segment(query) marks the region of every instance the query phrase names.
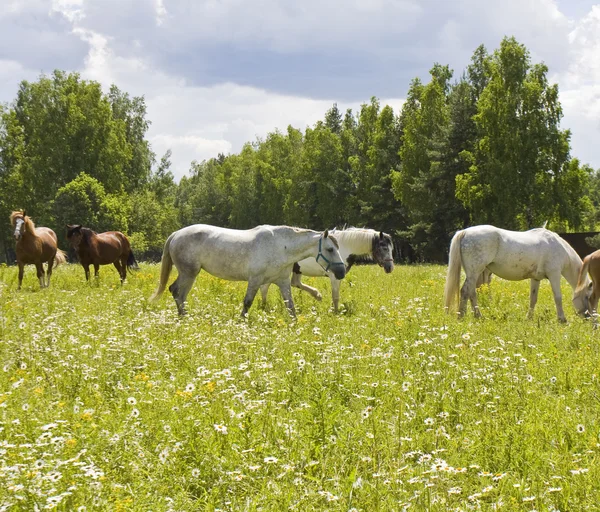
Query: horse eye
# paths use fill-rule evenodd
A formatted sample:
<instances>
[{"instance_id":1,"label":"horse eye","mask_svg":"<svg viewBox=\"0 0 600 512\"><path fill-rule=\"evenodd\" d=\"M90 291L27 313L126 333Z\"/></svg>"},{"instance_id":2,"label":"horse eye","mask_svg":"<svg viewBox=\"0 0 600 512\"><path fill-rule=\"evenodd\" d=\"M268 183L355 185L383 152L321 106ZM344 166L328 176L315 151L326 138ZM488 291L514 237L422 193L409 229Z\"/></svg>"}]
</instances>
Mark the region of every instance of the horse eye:
<instances>
[{"instance_id":1,"label":"horse eye","mask_svg":"<svg viewBox=\"0 0 600 512\"><path fill-rule=\"evenodd\" d=\"M332 253L333 252L333 248L329 248L327 249L329 253L330 251Z\"/></svg>"}]
</instances>

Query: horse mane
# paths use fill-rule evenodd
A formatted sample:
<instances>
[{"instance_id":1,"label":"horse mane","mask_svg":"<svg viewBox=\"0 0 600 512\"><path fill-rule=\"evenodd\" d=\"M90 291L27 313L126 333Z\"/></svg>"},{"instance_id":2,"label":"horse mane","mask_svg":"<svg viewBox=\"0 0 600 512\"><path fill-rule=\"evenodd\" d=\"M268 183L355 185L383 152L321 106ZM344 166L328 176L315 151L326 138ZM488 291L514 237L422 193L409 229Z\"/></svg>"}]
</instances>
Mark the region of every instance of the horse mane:
<instances>
[{"instance_id":1,"label":"horse mane","mask_svg":"<svg viewBox=\"0 0 600 512\"><path fill-rule=\"evenodd\" d=\"M86 227L81 227L80 229L82 236L83 239L87 245L89 245L90 239L93 235L97 235L97 233L91 229Z\"/></svg>"},{"instance_id":2,"label":"horse mane","mask_svg":"<svg viewBox=\"0 0 600 512\"><path fill-rule=\"evenodd\" d=\"M291 230L295 233L300 233L298 234L306 233L310 233L315 234L320 232L312 229L296 227L283 225L281 226L277 226L263 225L258 227L268 226L269 227L281 229ZM339 251L339 243L337 239L334 235L335 227L333 230L329 230L329 237L334 245Z\"/></svg>"},{"instance_id":3,"label":"horse mane","mask_svg":"<svg viewBox=\"0 0 600 512\"><path fill-rule=\"evenodd\" d=\"M16 219L20 217L23 218L26 228L27 232L35 236L35 225L32 219L28 216L24 214L23 210L13 211L10 215L10 221L12 226L14 227L16 223Z\"/></svg>"},{"instance_id":4,"label":"horse mane","mask_svg":"<svg viewBox=\"0 0 600 512\"><path fill-rule=\"evenodd\" d=\"M368 258L372 258L373 249L373 245L379 236L379 232L373 229L367 228L349 227L345 227L341 229L334 228L331 232L333 235L338 237L348 244L354 242L359 245L358 249L353 249L353 254L358 255L367 255ZM390 235L384 235L386 238Z\"/></svg>"}]
</instances>

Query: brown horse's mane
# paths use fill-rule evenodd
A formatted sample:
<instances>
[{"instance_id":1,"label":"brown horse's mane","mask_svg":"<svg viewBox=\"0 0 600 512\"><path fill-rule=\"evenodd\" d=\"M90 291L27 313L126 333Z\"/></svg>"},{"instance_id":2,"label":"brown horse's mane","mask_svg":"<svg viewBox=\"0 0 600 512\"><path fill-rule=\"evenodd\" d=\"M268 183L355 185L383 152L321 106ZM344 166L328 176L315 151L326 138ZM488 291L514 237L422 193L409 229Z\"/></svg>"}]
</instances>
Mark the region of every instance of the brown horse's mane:
<instances>
[{"instance_id":1,"label":"brown horse's mane","mask_svg":"<svg viewBox=\"0 0 600 512\"><path fill-rule=\"evenodd\" d=\"M80 230L82 234L83 239L87 245L89 245L90 239L93 235L97 235L97 233L91 229L86 227L81 227Z\"/></svg>"},{"instance_id":2,"label":"brown horse's mane","mask_svg":"<svg viewBox=\"0 0 600 512\"><path fill-rule=\"evenodd\" d=\"M28 215L27 217L21 209L17 211L13 211L10 215L10 221L13 228L16 224L16 218L23 218L26 227L26 231L36 237L35 229L35 225L32 219Z\"/></svg>"}]
</instances>

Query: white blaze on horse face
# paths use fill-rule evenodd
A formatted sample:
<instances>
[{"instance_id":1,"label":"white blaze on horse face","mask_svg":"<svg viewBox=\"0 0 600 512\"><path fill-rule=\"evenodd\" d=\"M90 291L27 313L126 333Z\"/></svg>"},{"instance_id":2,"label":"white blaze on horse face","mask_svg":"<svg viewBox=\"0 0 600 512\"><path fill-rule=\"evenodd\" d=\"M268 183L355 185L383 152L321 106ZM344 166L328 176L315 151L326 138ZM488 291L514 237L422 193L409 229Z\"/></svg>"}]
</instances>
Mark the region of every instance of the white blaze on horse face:
<instances>
[{"instance_id":1,"label":"white blaze on horse face","mask_svg":"<svg viewBox=\"0 0 600 512\"><path fill-rule=\"evenodd\" d=\"M17 241L19 241L23 235L25 231L25 223L23 218L17 218L15 222L15 226L14 237Z\"/></svg>"}]
</instances>

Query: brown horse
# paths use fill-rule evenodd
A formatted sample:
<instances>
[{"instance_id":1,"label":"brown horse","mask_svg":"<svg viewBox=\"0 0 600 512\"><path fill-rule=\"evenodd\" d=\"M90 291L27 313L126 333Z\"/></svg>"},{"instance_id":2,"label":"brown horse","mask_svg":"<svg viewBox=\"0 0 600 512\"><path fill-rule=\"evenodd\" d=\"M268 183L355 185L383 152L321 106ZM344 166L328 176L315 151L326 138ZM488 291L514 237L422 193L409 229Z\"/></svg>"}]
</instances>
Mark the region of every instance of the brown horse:
<instances>
[{"instance_id":1,"label":"brown horse","mask_svg":"<svg viewBox=\"0 0 600 512\"><path fill-rule=\"evenodd\" d=\"M597 308L600 295L600 249L584 257L582 268L579 274L577 285L573 300L574 302L579 297L581 306L578 313L586 316L590 315L597 319ZM588 273L591 278L591 283L585 279Z\"/></svg>"},{"instance_id":2,"label":"brown horse","mask_svg":"<svg viewBox=\"0 0 600 512\"><path fill-rule=\"evenodd\" d=\"M89 266L94 265L95 277L99 277L99 265L113 264L119 273L122 285L127 275L127 269L139 269L128 239L124 234L118 231L111 231L99 234L88 228L77 225L67 225L67 239L76 250L80 261L85 271L87 281L90 276Z\"/></svg>"},{"instance_id":3,"label":"brown horse","mask_svg":"<svg viewBox=\"0 0 600 512\"><path fill-rule=\"evenodd\" d=\"M49 286L53 268L59 264L66 262L66 253L57 247L57 236L52 229L45 227L36 228L30 217L26 215L24 211L13 211L9 218L14 230L14 237L16 241L16 256L19 269L18 278L18 289L21 289L25 264L35 264L37 271L37 275L41 288ZM43 263L48 262L46 276L45 278Z\"/></svg>"}]
</instances>

